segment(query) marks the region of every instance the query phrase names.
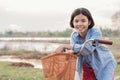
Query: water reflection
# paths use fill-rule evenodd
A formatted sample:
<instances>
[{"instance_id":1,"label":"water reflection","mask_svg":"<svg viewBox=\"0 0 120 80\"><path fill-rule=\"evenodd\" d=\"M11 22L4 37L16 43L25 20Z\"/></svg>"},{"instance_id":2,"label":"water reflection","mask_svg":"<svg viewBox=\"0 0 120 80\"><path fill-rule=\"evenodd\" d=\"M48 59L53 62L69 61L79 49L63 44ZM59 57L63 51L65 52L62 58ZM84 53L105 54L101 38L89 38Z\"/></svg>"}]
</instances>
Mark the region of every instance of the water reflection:
<instances>
[{"instance_id":1,"label":"water reflection","mask_svg":"<svg viewBox=\"0 0 120 80\"><path fill-rule=\"evenodd\" d=\"M23 41L22 42L16 41L18 42L14 41L0 41L0 49L9 50L21 50L21 49L33 51L46 52L51 52L52 51L59 46L59 43L55 43L43 42L37 42Z\"/></svg>"}]
</instances>

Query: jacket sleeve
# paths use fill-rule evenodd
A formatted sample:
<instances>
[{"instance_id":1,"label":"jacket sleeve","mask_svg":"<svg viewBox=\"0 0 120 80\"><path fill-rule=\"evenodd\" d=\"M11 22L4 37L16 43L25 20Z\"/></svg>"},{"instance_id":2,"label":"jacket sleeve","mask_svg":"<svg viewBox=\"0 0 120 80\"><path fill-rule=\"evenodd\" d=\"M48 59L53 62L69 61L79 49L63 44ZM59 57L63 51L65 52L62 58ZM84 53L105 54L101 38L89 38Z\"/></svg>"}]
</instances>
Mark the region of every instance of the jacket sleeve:
<instances>
[{"instance_id":1,"label":"jacket sleeve","mask_svg":"<svg viewBox=\"0 0 120 80\"><path fill-rule=\"evenodd\" d=\"M73 32L71 35L70 46L71 44L72 50L75 52L73 53L78 53L79 52L82 45L79 44L79 42L77 42L77 35L76 37L77 32Z\"/></svg>"},{"instance_id":2,"label":"jacket sleeve","mask_svg":"<svg viewBox=\"0 0 120 80\"><path fill-rule=\"evenodd\" d=\"M86 39L86 40L93 39L101 39L102 38L102 34L100 30L98 29L93 29L91 36L91 37ZM84 52L85 50L87 52L88 50L88 53L91 52L89 53L93 52L95 45L98 46L98 44L94 44L94 47L92 42L88 42L90 43L86 44Z\"/></svg>"},{"instance_id":3,"label":"jacket sleeve","mask_svg":"<svg viewBox=\"0 0 120 80\"><path fill-rule=\"evenodd\" d=\"M75 32L74 31L71 35L71 41L70 41L72 49L75 53L78 53L80 50L83 44L76 43L78 42L76 41L77 37ZM98 29L93 29L90 31L89 32L86 36L86 40L93 39L98 39L102 38L102 35L100 30ZM86 49L91 50L93 50L92 43L90 43L86 45Z\"/></svg>"}]
</instances>

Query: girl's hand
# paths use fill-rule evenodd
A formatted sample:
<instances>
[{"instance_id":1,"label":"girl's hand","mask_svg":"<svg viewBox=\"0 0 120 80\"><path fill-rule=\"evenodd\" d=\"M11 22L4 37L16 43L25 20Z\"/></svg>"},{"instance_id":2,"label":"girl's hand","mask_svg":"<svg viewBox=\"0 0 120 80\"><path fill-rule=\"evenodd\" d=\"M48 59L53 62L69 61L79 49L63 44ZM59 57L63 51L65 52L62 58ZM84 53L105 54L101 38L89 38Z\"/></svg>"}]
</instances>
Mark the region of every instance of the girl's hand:
<instances>
[{"instance_id":1,"label":"girl's hand","mask_svg":"<svg viewBox=\"0 0 120 80\"><path fill-rule=\"evenodd\" d=\"M70 45L68 44L63 44L59 46L54 52L55 53L72 53L73 54L74 53L73 50L72 50Z\"/></svg>"},{"instance_id":2,"label":"girl's hand","mask_svg":"<svg viewBox=\"0 0 120 80\"><path fill-rule=\"evenodd\" d=\"M74 54L74 51L72 50L68 50L64 53Z\"/></svg>"},{"instance_id":3,"label":"girl's hand","mask_svg":"<svg viewBox=\"0 0 120 80\"><path fill-rule=\"evenodd\" d=\"M58 53L62 53L64 50L64 46L62 45L58 47L53 53L58 54Z\"/></svg>"}]
</instances>

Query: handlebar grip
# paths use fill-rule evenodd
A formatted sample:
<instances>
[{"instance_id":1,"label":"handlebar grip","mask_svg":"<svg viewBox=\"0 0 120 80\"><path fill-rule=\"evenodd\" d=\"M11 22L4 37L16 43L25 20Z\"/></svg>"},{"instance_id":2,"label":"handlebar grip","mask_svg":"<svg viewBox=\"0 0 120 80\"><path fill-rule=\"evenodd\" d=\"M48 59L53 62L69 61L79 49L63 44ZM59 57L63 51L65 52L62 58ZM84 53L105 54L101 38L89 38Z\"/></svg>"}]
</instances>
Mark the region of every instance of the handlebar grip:
<instances>
[{"instance_id":1,"label":"handlebar grip","mask_svg":"<svg viewBox=\"0 0 120 80\"><path fill-rule=\"evenodd\" d=\"M99 39L97 40L99 43L111 45L113 44L113 41L109 40L106 40Z\"/></svg>"}]
</instances>

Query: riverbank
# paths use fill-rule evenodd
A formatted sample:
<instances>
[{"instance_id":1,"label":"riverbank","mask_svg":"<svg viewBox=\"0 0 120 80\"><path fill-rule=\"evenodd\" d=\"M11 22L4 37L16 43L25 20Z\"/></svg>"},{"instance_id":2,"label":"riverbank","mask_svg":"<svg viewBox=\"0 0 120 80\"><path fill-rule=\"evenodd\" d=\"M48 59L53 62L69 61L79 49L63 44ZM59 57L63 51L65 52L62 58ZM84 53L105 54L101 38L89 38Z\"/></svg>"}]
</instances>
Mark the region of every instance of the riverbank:
<instances>
[{"instance_id":1,"label":"riverbank","mask_svg":"<svg viewBox=\"0 0 120 80\"><path fill-rule=\"evenodd\" d=\"M10 62L11 64L11 66L22 67L31 67L38 68L42 69L41 60L41 58L49 54L47 53L43 53L35 51L27 51L23 50L17 51L6 51L2 50L1 52L0 50L0 62Z\"/></svg>"},{"instance_id":2,"label":"riverbank","mask_svg":"<svg viewBox=\"0 0 120 80\"><path fill-rule=\"evenodd\" d=\"M51 53L49 51L48 53L44 52L33 51L21 50L0 50L0 56L7 55L7 56L11 56L11 55L15 57L15 58L26 59L39 59Z\"/></svg>"},{"instance_id":3,"label":"riverbank","mask_svg":"<svg viewBox=\"0 0 120 80\"><path fill-rule=\"evenodd\" d=\"M0 50L0 56L7 56L9 58L8 56L12 56L13 59L17 58L20 59L34 59L39 60L43 57L51 54L53 52L46 52L48 53L44 52L32 51L20 50L16 51L15 49L15 51L11 50ZM118 64L120 64L120 55L118 53L120 49L117 48L120 48L120 46L116 46L112 45L114 46L108 46L108 47L114 54L113 55L115 56L115 60L116 59Z\"/></svg>"}]
</instances>

